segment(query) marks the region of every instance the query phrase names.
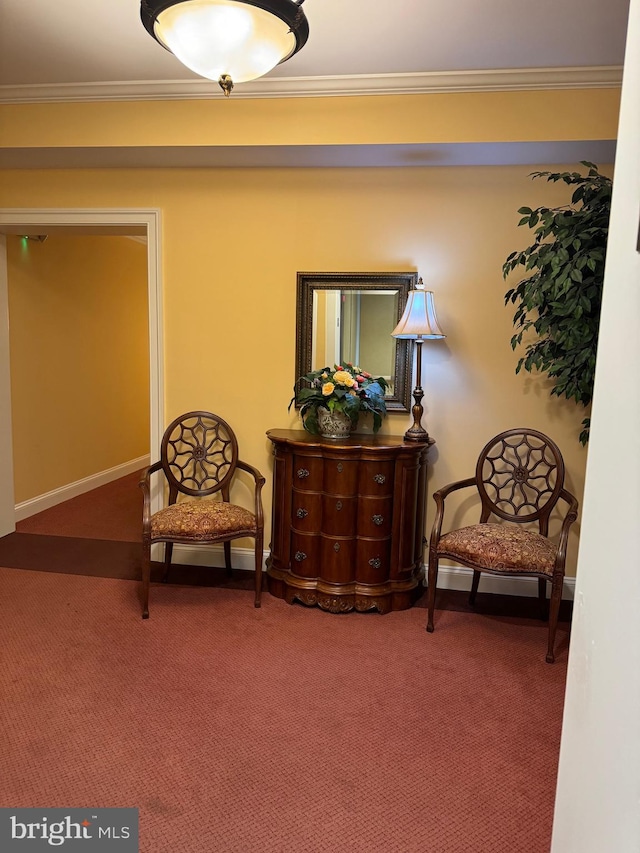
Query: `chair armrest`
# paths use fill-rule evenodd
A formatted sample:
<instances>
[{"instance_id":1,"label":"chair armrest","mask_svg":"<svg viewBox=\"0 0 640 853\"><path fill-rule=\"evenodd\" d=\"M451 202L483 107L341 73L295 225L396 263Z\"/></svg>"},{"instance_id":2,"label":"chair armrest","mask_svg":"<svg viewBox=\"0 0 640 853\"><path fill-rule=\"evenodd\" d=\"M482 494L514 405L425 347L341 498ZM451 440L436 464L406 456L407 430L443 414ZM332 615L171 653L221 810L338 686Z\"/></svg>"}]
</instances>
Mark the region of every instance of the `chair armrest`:
<instances>
[{"instance_id":1,"label":"chair armrest","mask_svg":"<svg viewBox=\"0 0 640 853\"><path fill-rule=\"evenodd\" d=\"M237 467L249 473L253 476L256 483L260 488L265 484L266 480L258 469L251 465L240 460L237 460Z\"/></svg>"},{"instance_id":2,"label":"chair armrest","mask_svg":"<svg viewBox=\"0 0 640 853\"><path fill-rule=\"evenodd\" d=\"M264 522L263 508L262 504L261 491L266 481L264 477L258 469L251 465L240 460L237 460L237 467L247 472L252 475L255 481L255 493L254 512L256 519L256 523L259 529L263 526Z\"/></svg>"},{"instance_id":3,"label":"chair armrest","mask_svg":"<svg viewBox=\"0 0 640 853\"><path fill-rule=\"evenodd\" d=\"M157 471L162 469L162 463L158 461L153 464L142 471L138 485L143 490L143 534L149 530L151 514L150 485L150 481L151 475Z\"/></svg>"},{"instance_id":4,"label":"chair armrest","mask_svg":"<svg viewBox=\"0 0 640 853\"><path fill-rule=\"evenodd\" d=\"M437 501L437 496L443 499L447 497L452 492L459 489L474 486L476 483L475 477L472 477L451 483L434 492L433 496Z\"/></svg>"},{"instance_id":5,"label":"chair armrest","mask_svg":"<svg viewBox=\"0 0 640 853\"><path fill-rule=\"evenodd\" d=\"M564 574L564 565L566 557L566 551L570 529L573 523L577 520L578 502L574 495L565 489L562 489L560 493L559 498L564 500L568 505L567 511L563 520L556 556L555 566L555 570L561 570Z\"/></svg>"},{"instance_id":6,"label":"chair armrest","mask_svg":"<svg viewBox=\"0 0 640 853\"><path fill-rule=\"evenodd\" d=\"M433 493L433 497L436 502L437 510L432 529L430 540L430 550L437 548L437 544L439 540L444 516L444 503L447 496L454 491L476 485L476 481L474 477L470 477L447 485Z\"/></svg>"}]
</instances>

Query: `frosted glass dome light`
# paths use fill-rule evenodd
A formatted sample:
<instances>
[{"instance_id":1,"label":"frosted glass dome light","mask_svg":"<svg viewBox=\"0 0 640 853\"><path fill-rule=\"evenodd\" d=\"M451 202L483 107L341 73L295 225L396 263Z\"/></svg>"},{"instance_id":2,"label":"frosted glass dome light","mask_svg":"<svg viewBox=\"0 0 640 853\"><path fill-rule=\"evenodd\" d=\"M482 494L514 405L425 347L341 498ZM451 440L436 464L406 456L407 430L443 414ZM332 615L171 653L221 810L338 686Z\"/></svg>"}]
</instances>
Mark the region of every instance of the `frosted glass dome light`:
<instances>
[{"instance_id":1,"label":"frosted glass dome light","mask_svg":"<svg viewBox=\"0 0 640 853\"><path fill-rule=\"evenodd\" d=\"M182 0L141 0L141 19L148 32L186 66L200 76L218 81L227 96L235 84L259 78L293 55L305 44L308 37L308 23L301 7L303 0Z\"/></svg>"}]
</instances>

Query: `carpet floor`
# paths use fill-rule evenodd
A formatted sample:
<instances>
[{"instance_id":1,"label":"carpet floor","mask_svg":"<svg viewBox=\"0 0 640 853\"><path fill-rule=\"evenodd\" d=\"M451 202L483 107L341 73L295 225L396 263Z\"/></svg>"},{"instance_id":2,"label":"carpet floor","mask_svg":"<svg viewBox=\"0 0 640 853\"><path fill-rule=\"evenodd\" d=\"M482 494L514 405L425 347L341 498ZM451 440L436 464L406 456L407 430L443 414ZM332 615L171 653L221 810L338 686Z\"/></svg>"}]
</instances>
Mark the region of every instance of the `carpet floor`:
<instances>
[{"instance_id":1,"label":"carpet floor","mask_svg":"<svg viewBox=\"0 0 640 853\"><path fill-rule=\"evenodd\" d=\"M0 806L133 806L139 809L141 853L424 853L546 853L549 849L567 659L566 643L553 666L545 664L546 626L533 620L441 610L434 635L426 635L422 609L385 614L331 614L264 596L262 609L253 609L251 591L172 584L153 585L151 619L140 619L138 584L119 579L0 568L0 672L2 687Z\"/></svg>"},{"instance_id":2,"label":"carpet floor","mask_svg":"<svg viewBox=\"0 0 640 853\"><path fill-rule=\"evenodd\" d=\"M411 610L388 614L329 614L264 595L261 610L252 608L252 573L175 565L168 584L153 583L150 621L140 619L139 579L141 498L135 473L18 523L17 532L0 539L0 619L0 806L126 806L140 808L140 853L424 853L545 853L549 849L568 645L568 626L560 625L555 666L544 664L547 627L538 620L536 599L480 594L472 612L462 592L439 590L436 633L424 632L426 595ZM159 580L163 568L155 563L151 579ZM565 606L560 619L571 618Z\"/></svg>"},{"instance_id":3,"label":"carpet floor","mask_svg":"<svg viewBox=\"0 0 640 853\"><path fill-rule=\"evenodd\" d=\"M141 542L142 527L142 492L138 486L141 472L134 472L34 515L17 523L16 528L17 533L126 542Z\"/></svg>"}]
</instances>

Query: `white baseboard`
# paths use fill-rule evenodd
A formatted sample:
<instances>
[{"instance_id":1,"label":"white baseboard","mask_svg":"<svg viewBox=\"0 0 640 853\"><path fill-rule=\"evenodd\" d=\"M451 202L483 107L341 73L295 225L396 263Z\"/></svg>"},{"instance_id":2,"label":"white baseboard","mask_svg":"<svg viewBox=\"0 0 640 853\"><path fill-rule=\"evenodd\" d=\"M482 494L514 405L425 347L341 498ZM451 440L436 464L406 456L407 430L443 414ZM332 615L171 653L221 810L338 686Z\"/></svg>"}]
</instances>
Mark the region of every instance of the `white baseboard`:
<instances>
[{"instance_id":1,"label":"white baseboard","mask_svg":"<svg viewBox=\"0 0 640 853\"><path fill-rule=\"evenodd\" d=\"M78 496L150 465L150 456L146 455L82 479L15 505L15 521L21 521L47 509L51 508L65 501Z\"/></svg>"},{"instance_id":2,"label":"white baseboard","mask_svg":"<svg viewBox=\"0 0 640 853\"><path fill-rule=\"evenodd\" d=\"M480 582L479 591L488 593L532 597L537 597L538 593L537 579L530 577L509 577L483 573ZM224 567L224 554L222 545L203 547L175 544L173 555L173 562L184 565ZM469 592L471 588L472 570L461 566L454 567L440 566L438 574L438 588ZM248 548L236 548L232 546L232 564L234 569L250 571L254 570L254 551ZM575 578L564 578L563 599L574 600ZM268 553L263 554L263 568ZM153 559L161 560L163 556L159 555Z\"/></svg>"},{"instance_id":3,"label":"white baseboard","mask_svg":"<svg viewBox=\"0 0 640 853\"><path fill-rule=\"evenodd\" d=\"M194 566L215 567L224 567L224 552L223 545L198 546L175 544L173 551L172 562L177 564ZM233 568L243 571L253 571L255 566L253 548L235 548L232 543L231 554ZM158 556L155 557L152 552L152 559L163 560L163 545L158 545ZM270 552L263 552L263 570L268 556Z\"/></svg>"},{"instance_id":4,"label":"white baseboard","mask_svg":"<svg viewBox=\"0 0 640 853\"><path fill-rule=\"evenodd\" d=\"M495 575L483 572L480 579L479 592L530 597L537 597L538 593L537 577L505 576ZM459 566L444 566L440 565L438 573L437 589L443 589L458 590L466 592L470 592L473 572L470 568ZM563 593L563 599L573 600L575 587L575 577L564 578Z\"/></svg>"}]
</instances>

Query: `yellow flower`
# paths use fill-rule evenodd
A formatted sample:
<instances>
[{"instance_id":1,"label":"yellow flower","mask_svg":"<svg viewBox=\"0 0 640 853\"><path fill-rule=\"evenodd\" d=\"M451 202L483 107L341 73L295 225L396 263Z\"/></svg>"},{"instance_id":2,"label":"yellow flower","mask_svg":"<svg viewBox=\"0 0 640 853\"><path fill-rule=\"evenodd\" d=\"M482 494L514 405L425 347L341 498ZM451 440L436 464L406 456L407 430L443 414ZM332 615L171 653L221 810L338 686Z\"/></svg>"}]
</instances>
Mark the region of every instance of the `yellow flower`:
<instances>
[{"instance_id":1,"label":"yellow flower","mask_svg":"<svg viewBox=\"0 0 640 853\"><path fill-rule=\"evenodd\" d=\"M334 381L342 385L349 387L353 387L356 383L350 373L346 371L337 371L333 377Z\"/></svg>"},{"instance_id":2,"label":"yellow flower","mask_svg":"<svg viewBox=\"0 0 640 853\"><path fill-rule=\"evenodd\" d=\"M331 382L326 382L322 387L322 394L325 396L329 396L333 393L335 389L335 385Z\"/></svg>"}]
</instances>

